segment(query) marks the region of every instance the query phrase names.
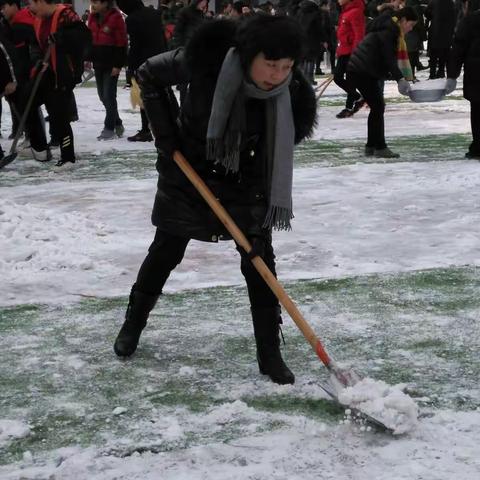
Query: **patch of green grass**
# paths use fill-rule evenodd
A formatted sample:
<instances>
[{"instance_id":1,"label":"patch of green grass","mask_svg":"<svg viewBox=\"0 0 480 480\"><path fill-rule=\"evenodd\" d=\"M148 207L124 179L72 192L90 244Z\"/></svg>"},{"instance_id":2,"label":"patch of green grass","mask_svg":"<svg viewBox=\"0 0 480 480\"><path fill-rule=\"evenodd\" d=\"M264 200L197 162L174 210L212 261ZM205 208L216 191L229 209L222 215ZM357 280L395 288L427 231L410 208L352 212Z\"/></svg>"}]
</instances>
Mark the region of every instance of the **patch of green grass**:
<instances>
[{"instance_id":1,"label":"patch of green grass","mask_svg":"<svg viewBox=\"0 0 480 480\"><path fill-rule=\"evenodd\" d=\"M335 140L311 140L304 142L297 147L295 153L295 165L302 166L316 165L326 167L331 167L363 163L368 164L379 163L420 162L459 160L464 160L464 154L471 140L468 135L460 134L449 134L447 135L435 135L396 137L389 139L389 146L396 152L400 154L400 158L388 159L381 159L363 156L365 139L359 139L347 141L341 139Z\"/></svg>"},{"instance_id":2,"label":"patch of green grass","mask_svg":"<svg viewBox=\"0 0 480 480\"><path fill-rule=\"evenodd\" d=\"M115 438L130 438L131 445L118 446L120 456L139 448L164 450L211 441L231 441L253 431L281 428L289 423L289 418L303 416L315 422L336 422L342 413L334 403L309 397L308 385L321 383L329 376L309 345L285 313L283 329L286 341L282 354L299 381L291 391L277 390L258 370L247 294L243 286L202 289L163 295L153 313L135 355L127 361L118 360L111 349L128 296L112 299L92 298L67 306L20 306L2 310L0 343L0 406L3 418L21 419L34 426L33 435L9 443L0 454L0 463L8 463L20 458L25 449L36 453L69 445L94 445L115 449ZM478 322L480 307L480 276L477 268L464 267L391 274L293 282L284 286L332 356L363 374L391 384L406 383L415 395L427 398L427 406L468 410L480 407L477 384L480 373ZM210 432L200 420L213 409L242 399L261 419L251 418L249 412L228 419ZM161 418L177 420L183 432L179 440L159 439L158 422ZM118 406L126 407L127 413L116 417L112 412Z\"/></svg>"}]
</instances>

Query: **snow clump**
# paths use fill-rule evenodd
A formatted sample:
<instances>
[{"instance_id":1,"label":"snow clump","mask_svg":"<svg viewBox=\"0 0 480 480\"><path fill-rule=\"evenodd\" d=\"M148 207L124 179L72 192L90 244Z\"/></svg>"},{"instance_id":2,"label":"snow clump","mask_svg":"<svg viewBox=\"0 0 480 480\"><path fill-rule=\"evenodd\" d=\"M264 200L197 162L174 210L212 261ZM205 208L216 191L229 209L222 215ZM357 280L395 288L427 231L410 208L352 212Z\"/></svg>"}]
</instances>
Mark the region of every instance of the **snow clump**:
<instances>
[{"instance_id":1,"label":"snow clump","mask_svg":"<svg viewBox=\"0 0 480 480\"><path fill-rule=\"evenodd\" d=\"M354 408L380 421L395 434L399 435L409 432L417 426L418 422L418 407L414 400L400 389L400 386L391 386L382 381L376 381L370 378L364 378L354 385L340 390L338 395L338 399L341 404Z\"/></svg>"}]
</instances>

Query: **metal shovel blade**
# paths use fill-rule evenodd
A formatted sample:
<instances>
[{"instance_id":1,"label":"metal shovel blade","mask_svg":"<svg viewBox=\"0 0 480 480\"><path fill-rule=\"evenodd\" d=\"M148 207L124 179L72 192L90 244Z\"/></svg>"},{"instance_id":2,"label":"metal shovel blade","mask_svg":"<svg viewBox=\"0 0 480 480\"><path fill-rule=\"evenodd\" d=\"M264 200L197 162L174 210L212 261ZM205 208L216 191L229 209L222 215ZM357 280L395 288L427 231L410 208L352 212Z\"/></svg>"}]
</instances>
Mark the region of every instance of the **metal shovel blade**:
<instances>
[{"instance_id":1,"label":"metal shovel blade","mask_svg":"<svg viewBox=\"0 0 480 480\"><path fill-rule=\"evenodd\" d=\"M0 169L8 165L9 164L14 161L17 156L17 152L12 152L14 153L10 153L3 157L0 161Z\"/></svg>"}]
</instances>

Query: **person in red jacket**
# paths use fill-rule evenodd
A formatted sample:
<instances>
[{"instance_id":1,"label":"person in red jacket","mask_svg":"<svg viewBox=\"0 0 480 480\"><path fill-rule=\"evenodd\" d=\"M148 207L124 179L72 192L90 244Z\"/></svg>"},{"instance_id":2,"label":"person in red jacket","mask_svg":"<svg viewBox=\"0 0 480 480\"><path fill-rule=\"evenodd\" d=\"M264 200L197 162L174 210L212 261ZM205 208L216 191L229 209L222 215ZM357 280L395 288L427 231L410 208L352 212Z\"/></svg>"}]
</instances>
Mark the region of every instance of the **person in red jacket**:
<instances>
[{"instance_id":1,"label":"person in red jacket","mask_svg":"<svg viewBox=\"0 0 480 480\"><path fill-rule=\"evenodd\" d=\"M39 86L31 108L37 108L43 104L48 105L50 120L52 128L60 140L60 149L61 157L55 166L61 166L68 162L75 163L74 140L70 116L71 110L65 107L70 103L73 90L76 84L81 82L85 53L91 46L91 33L70 5L56 4L54 0L29 0L29 7L36 17L34 24L36 43L32 48L32 59L37 61L36 67L32 72L34 77L43 72ZM46 144L45 137L34 139L32 131L31 140L32 148L38 150L34 146L34 142ZM48 62L44 62L49 52Z\"/></svg>"},{"instance_id":2,"label":"person in red jacket","mask_svg":"<svg viewBox=\"0 0 480 480\"><path fill-rule=\"evenodd\" d=\"M350 117L360 109L365 103L361 95L349 81L346 77L346 71L350 56L356 47L364 37L365 31L364 0L338 0L341 10L338 23L337 32L337 51L336 49L337 62L334 74L334 82L347 93L347 97L345 107L337 116L337 118L343 118Z\"/></svg>"},{"instance_id":3,"label":"person in red jacket","mask_svg":"<svg viewBox=\"0 0 480 480\"><path fill-rule=\"evenodd\" d=\"M107 140L123 136L124 128L118 113L117 100L117 85L120 72L126 61L127 46L128 42L125 22L119 10L113 7L113 0L90 0L91 10L87 23L92 35L92 47L90 59L93 63L98 94L100 99L104 106L106 111L103 130L97 138L101 140Z\"/></svg>"},{"instance_id":4,"label":"person in red jacket","mask_svg":"<svg viewBox=\"0 0 480 480\"><path fill-rule=\"evenodd\" d=\"M27 7L21 8L20 0L0 0L0 11L7 22L3 26L4 33L15 49L15 71L18 83L16 91L6 99L13 107L13 111L22 114L24 110L28 96L28 92L30 72L32 65L30 54L30 46L35 43L34 22L35 18L31 11ZM28 135L31 127L43 132L44 128L40 118L39 111L36 110L31 112L27 119L26 128ZM9 137L14 138L17 131L20 120L15 113L12 116L12 133Z\"/></svg>"}]
</instances>

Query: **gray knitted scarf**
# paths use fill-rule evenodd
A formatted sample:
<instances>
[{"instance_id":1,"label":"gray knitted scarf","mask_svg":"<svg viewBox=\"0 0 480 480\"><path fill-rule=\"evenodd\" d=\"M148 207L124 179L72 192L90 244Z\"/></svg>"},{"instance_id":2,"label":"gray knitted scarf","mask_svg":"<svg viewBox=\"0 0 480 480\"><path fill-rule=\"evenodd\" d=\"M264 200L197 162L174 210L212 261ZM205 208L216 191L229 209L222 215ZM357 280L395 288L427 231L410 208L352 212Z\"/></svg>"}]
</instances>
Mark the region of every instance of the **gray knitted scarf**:
<instances>
[{"instance_id":1,"label":"gray knitted scarf","mask_svg":"<svg viewBox=\"0 0 480 480\"><path fill-rule=\"evenodd\" d=\"M245 98L247 97L266 100L266 109L267 127L266 131L267 157L269 167L269 205L263 227L268 229L291 230L290 221L293 217L292 204L293 153L295 130L291 105L289 86L292 74L280 85L269 91L260 89L245 79L238 53L232 47L224 59L215 89L207 133L207 158L223 165L227 171L239 172L241 134L246 132Z\"/></svg>"}]
</instances>

